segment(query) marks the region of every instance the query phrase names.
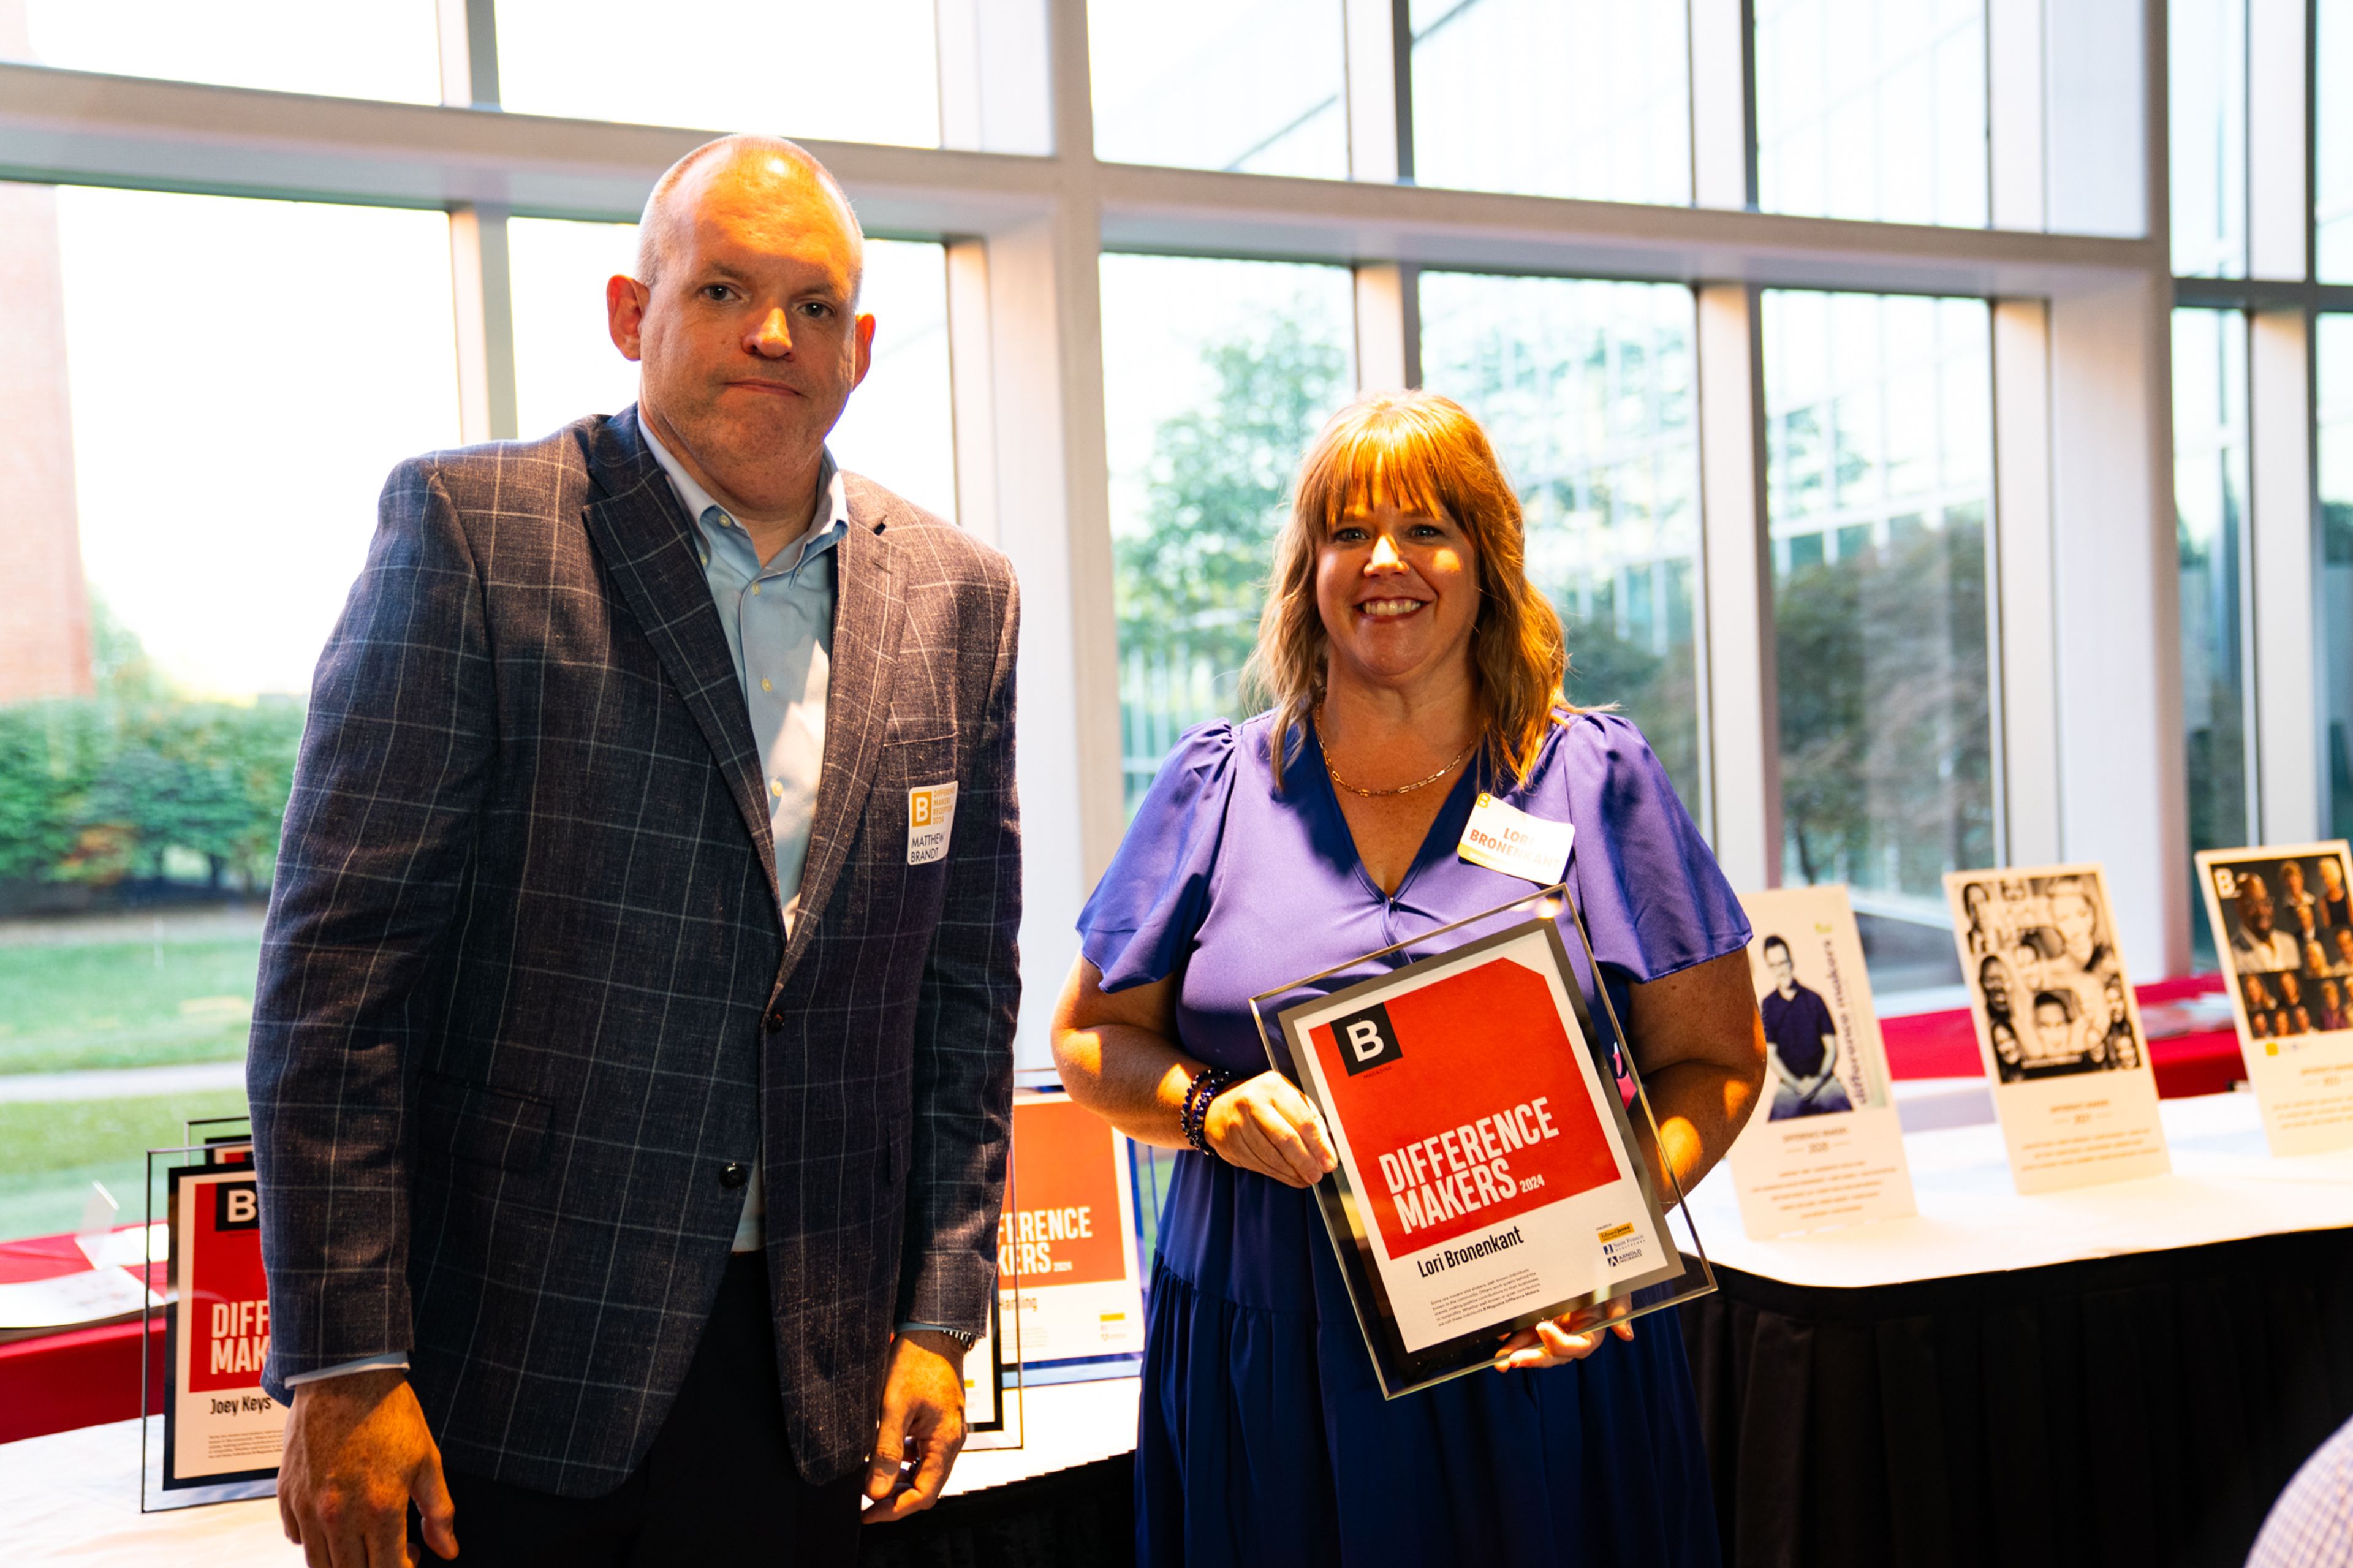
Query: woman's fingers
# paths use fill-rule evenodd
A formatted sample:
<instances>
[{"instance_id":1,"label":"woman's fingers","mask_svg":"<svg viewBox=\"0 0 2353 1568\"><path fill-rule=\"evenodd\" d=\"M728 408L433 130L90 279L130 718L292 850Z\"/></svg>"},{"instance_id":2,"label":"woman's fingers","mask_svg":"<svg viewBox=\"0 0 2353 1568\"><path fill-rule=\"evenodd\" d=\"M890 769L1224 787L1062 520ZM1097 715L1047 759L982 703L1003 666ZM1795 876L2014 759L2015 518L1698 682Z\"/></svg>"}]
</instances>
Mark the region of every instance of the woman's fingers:
<instances>
[{"instance_id":1,"label":"woman's fingers","mask_svg":"<svg viewBox=\"0 0 2353 1568\"><path fill-rule=\"evenodd\" d=\"M1289 1178L1301 1186L1311 1184L1322 1176L1324 1170L1320 1155L1309 1149L1293 1120L1274 1105L1263 1099L1253 1101L1248 1108L1255 1124L1282 1163Z\"/></svg>"},{"instance_id":2,"label":"woman's fingers","mask_svg":"<svg viewBox=\"0 0 2353 1568\"><path fill-rule=\"evenodd\" d=\"M1608 1334L1599 1325L1583 1332L1570 1332L1558 1320L1542 1320L1530 1330L1519 1331L1499 1346L1493 1361L1497 1371L1527 1370L1563 1364L1588 1357L1603 1343ZM1608 1332L1629 1341L1634 1336L1630 1323L1620 1322L1609 1326Z\"/></svg>"}]
</instances>

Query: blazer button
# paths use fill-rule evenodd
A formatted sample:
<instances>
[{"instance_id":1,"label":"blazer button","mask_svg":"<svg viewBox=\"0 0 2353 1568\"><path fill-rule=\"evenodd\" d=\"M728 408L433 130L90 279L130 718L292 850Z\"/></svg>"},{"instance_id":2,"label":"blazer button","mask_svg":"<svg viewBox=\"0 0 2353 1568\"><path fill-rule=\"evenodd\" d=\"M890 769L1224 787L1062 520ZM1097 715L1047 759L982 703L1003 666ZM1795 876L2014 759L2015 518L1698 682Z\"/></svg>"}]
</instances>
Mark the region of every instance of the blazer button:
<instances>
[{"instance_id":1,"label":"blazer button","mask_svg":"<svg viewBox=\"0 0 2353 1568\"><path fill-rule=\"evenodd\" d=\"M784 1015L779 1011L771 1011L765 1017L763 1021L765 1032L772 1035L782 1032L786 1024Z\"/></svg>"},{"instance_id":2,"label":"blazer button","mask_svg":"<svg viewBox=\"0 0 2353 1568\"><path fill-rule=\"evenodd\" d=\"M740 1189L747 1184L749 1172L745 1164L736 1162L728 1162L721 1170L719 1178L722 1187L731 1190Z\"/></svg>"}]
</instances>

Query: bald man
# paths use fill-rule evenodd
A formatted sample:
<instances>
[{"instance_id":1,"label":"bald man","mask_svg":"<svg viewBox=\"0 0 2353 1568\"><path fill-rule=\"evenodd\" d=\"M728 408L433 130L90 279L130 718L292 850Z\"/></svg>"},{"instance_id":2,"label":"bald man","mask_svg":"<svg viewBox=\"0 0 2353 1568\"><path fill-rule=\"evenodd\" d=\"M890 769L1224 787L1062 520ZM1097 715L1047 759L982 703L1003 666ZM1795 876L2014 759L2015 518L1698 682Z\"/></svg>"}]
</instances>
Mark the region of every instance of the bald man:
<instances>
[{"instance_id":1,"label":"bald man","mask_svg":"<svg viewBox=\"0 0 2353 1568\"><path fill-rule=\"evenodd\" d=\"M311 1564L365 1568L464 1548L468 1563L849 1563L860 1523L897 1520L936 1499L963 1440L961 1357L988 1319L1008 1138L1020 876L1012 759L1017 590L1001 556L830 459L825 438L868 368L876 321L858 310L862 243L849 204L822 166L789 142L733 137L702 147L662 176L645 212L637 274L607 284L611 338L641 369L639 403L534 440L434 454L401 464L385 489L370 558L319 666L269 915L248 1068L273 1329L266 1384L291 1405L279 1496L283 1523Z\"/></svg>"}]
</instances>

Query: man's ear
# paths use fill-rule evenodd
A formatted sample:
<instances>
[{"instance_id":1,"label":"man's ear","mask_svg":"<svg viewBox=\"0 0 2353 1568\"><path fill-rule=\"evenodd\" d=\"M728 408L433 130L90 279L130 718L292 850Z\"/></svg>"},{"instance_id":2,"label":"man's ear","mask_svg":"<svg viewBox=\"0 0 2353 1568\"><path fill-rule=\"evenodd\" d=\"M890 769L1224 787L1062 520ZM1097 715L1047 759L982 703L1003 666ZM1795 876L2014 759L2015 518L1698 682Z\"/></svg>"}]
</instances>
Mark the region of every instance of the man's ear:
<instances>
[{"instance_id":1,"label":"man's ear","mask_svg":"<svg viewBox=\"0 0 2353 1568\"><path fill-rule=\"evenodd\" d=\"M872 344L876 329L876 319L871 313L862 313L854 319L854 365L853 388L861 384L871 369Z\"/></svg>"},{"instance_id":2,"label":"man's ear","mask_svg":"<svg viewBox=\"0 0 2353 1568\"><path fill-rule=\"evenodd\" d=\"M608 331L612 341L627 359L636 363L640 357L642 321L651 294L649 287L626 275L617 274L608 279L607 288Z\"/></svg>"}]
</instances>

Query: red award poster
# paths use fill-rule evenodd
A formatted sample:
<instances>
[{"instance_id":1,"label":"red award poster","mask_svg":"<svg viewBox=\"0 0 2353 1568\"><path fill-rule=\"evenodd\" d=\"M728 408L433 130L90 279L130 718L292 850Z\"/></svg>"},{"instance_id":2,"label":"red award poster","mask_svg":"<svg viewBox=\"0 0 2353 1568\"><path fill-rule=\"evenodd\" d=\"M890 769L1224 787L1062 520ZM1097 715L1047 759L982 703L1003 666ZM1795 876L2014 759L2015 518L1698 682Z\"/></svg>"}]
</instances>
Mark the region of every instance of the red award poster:
<instances>
[{"instance_id":1,"label":"red award poster","mask_svg":"<svg viewBox=\"0 0 2353 1568\"><path fill-rule=\"evenodd\" d=\"M1006 1309L1018 1311L1018 1356L1027 1363L1141 1352L1144 1334L1132 1189L1124 1142L1103 1120L1061 1094L1017 1096L1014 1110L1012 1205L1000 1218L999 1278L1017 1283L1004 1293Z\"/></svg>"},{"instance_id":2,"label":"red award poster","mask_svg":"<svg viewBox=\"0 0 2353 1568\"><path fill-rule=\"evenodd\" d=\"M1498 1342L1540 1318L1586 1312L1596 1321L1662 1304L1625 1299L1685 1277L1685 1265L1634 1155L1633 1130L1615 1080L1599 1067L1556 928L1540 920L1284 1010L1279 1016L1292 1074L1326 1116L1341 1166L1318 1192L1387 1393L1396 1394L1485 1363Z\"/></svg>"},{"instance_id":3,"label":"red award poster","mask_svg":"<svg viewBox=\"0 0 2353 1568\"><path fill-rule=\"evenodd\" d=\"M269 1334L268 1295L261 1254L257 1183L250 1163L173 1169L170 1179L170 1274L175 1296L169 1310L167 1334L168 1386L164 1402L164 1489L269 1479L279 1468L286 1411L260 1386Z\"/></svg>"}]
</instances>

